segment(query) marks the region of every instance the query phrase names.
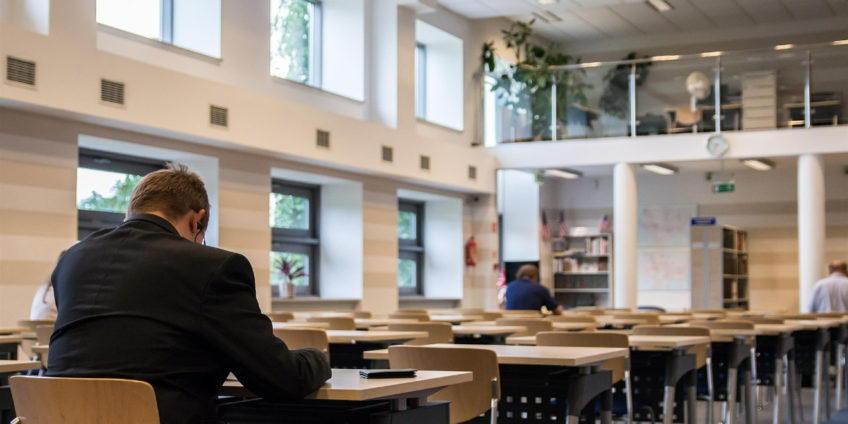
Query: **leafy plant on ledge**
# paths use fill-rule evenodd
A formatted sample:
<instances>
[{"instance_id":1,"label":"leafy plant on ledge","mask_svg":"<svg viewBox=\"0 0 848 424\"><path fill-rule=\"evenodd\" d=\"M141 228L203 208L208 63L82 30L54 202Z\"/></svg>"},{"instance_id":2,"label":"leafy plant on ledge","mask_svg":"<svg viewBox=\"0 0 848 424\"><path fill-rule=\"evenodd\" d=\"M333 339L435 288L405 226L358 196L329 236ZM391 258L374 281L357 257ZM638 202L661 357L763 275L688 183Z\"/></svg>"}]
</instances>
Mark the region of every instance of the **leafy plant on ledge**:
<instances>
[{"instance_id":1,"label":"leafy plant on ledge","mask_svg":"<svg viewBox=\"0 0 848 424\"><path fill-rule=\"evenodd\" d=\"M286 291L286 297L293 298L295 291L295 281L306 276L307 275L303 266L298 266L292 261L281 258L275 262L274 267L281 273Z\"/></svg>"},{"instance_id":2,"label":"leafy plant on ledge","mask_svg":"<svg viewBox=\"0 0 848 424\"><path fill-rule=\"evenodd\" d=\"M587 98L584 91L592 87L584 82L585 71L581 69L575 70L558 70L551 67L580 63L581 59L561 52L555 44L543 45L532 42L534 19L527 22L517 21L512 23L510 27L501 31L503 40L507 48L513 51L516 61L505 70L497 71L493 43L489 42L483 45L481 60L484 71L495 77L496 82L491 89L496 94L498 101L514 110L527 109L531 119L532 140L552 140L552 87L556 87L556 110L557 128L561 128L568 120L569 111L587 105ZM557 138L562 138L560 133Z\"/></svg>"}]
</instances>

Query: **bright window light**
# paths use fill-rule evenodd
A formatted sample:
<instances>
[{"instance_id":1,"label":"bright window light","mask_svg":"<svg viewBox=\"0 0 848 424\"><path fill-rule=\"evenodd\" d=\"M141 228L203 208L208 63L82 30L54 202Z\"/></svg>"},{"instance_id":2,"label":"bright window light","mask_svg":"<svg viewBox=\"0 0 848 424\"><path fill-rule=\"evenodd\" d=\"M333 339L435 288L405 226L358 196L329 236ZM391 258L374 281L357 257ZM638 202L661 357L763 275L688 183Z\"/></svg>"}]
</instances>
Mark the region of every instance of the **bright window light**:
<instances>
[{"instance_id":1,"label":"bright window light","mask_svg":"<svg viewBox=\"0 0 848 424\"><path fill-rule=\"evenodd\" d=\"M271 75L314 86L320 87L320 69L321 57L320 4L305 0L271 0L271 44Z\"/></svg>"},{"instance_id":2,"label":"bright window light","mask_svg":"<svg viewBox=\"0 0 848 424\"><path fill-rule=\"evenodd\" d=\"M571 170L549 169L543 173L547 176L562 178L567 179L578 179L583 175L580 172Z\"/></svg>"},{"instance_id":3,"label":"bright window light","mask_svg":"<svg viewBox=\"0 0 848 424\"><path fill-rule=\"evenodd\" d=\"M774 48L774 50L785 50L792 49L794 46L794 44L779 44L781 45L776 45Z\"/></svg>"},{"instance_id":4,"label":"bright window light","mask_svg":"<svg viewBox=\"0 0 848 424\"><path fill-rule=\"evenodd\" d=\"M121 0L96 0L96 22L152 39L161 39L161 0L135 0L131 1Z\"/></svg>"}]
</instances>

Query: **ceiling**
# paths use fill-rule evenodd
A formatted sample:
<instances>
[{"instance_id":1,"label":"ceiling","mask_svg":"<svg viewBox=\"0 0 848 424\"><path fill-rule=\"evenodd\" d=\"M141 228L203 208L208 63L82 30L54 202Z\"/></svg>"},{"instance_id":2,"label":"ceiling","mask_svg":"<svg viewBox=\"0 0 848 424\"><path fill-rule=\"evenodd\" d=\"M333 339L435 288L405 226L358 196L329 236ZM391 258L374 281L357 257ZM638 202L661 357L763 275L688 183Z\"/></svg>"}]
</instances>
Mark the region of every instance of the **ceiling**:
<instances>
[{"instance_id":1,"label":"ceiling","mask_svg":"<svg viewBox=\"0 0 848 424\"><path fill-rule=\"evenodd\" d=\"M551 4L541 5L538 0L438 0L441 5L461 15L474 19L505 17L515 20L528 20L536 17L536 31L549 39L563 43L642 36L666 35L708 31L723 31L767 25L796 25L803 22L840 17L848 18L848 0L665 0L674 8L667 12L659 12L643 0L558 0Z\"/></svg>"}]
</instances>

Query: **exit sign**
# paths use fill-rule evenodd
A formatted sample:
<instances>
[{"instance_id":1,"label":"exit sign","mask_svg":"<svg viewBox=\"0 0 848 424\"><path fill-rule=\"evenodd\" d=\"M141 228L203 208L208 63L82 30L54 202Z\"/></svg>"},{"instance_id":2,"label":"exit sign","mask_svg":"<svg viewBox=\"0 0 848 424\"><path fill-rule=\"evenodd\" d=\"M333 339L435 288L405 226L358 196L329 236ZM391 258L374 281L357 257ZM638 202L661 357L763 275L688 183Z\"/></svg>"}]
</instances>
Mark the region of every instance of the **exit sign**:
<instances>
[{"instance_id":1,"label":"exit sign","mask_svg":"<svg viewBox=\"0 0 848 424\"><path fill-rule=\"evenodd\" d=\"M713 193L731 193L735 191L735 182L717 182L712 184L712 189Z\"/></svg>"}]
</instances>

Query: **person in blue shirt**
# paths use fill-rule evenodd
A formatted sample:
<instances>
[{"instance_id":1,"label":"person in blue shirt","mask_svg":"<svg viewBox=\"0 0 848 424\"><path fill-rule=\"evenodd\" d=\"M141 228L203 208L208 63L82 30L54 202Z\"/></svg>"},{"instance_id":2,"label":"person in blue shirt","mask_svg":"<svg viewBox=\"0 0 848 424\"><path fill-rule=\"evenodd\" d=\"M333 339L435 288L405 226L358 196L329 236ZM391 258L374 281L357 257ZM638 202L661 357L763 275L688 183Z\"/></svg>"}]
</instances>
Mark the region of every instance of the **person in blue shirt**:
<instances>
[{"instance_id":1,"label":"person in blue shirt","mask_svg":"<svg viewBox=\"0 0 848 424\"><path fill-rule=\"evenodd\" d=\"M539 272L536 266L528 264L521 267L516 274L516 279L506 285L506 310L540 310L543 305L553 313L558 315L562 313L563 307L554 300L548 290L539 283Z\"/></svg>"}]
</instances>

